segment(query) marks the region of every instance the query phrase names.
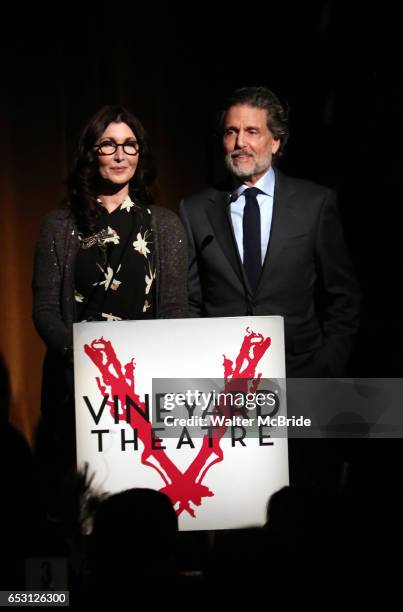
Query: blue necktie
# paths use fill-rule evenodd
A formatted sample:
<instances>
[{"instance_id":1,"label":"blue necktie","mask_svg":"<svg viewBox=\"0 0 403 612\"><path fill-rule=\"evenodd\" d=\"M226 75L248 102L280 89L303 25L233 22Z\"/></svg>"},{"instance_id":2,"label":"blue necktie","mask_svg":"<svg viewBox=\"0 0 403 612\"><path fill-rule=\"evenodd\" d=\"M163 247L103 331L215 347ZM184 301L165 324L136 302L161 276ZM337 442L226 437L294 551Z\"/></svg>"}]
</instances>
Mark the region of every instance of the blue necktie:
<instances>
[{"instance_id":1,"label":"blue necktie","mask_svg":"<svg viewBox=\"0 0 403 612\"><path fill-rule=\"evenodd\" d=\"M258 188L253 187L246 189L243 193L246 201L243 214L243 237L244 257L243 261L245 270L251 286L255 293L260 278L262 266L261 261L261 235L260 212L259 205L257 199L257 194L261 192Z\"/></svg>"}]
</instances>

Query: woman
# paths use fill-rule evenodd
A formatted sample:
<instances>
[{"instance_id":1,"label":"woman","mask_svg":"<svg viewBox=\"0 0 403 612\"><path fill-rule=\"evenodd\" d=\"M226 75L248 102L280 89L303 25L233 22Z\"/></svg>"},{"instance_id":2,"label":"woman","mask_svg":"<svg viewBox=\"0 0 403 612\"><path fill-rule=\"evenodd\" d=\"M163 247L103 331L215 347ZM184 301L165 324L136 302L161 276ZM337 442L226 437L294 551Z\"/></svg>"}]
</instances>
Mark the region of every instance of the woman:
<instances>
[{"instance_id":1,"label":"woman","mask_svg":"<svg viewBox=\"0 0 403 612\"><path fill-rule=\"evenodd\" d=\"M77 157L68 181L69 209L52 211L45 222L38 241L35 259L33 285L34 299L33 316L38 332L49 348L61 357L72 349L72 323L79 320L100 319L178 318L186 316L186 261L184 232L176 216L168 210L152 206L151 186L155 177L145 131L139 120L122 107L105 105L87 124L80 139Z\"/></svg>"},{"instance_id":2,"label":"woman","mask_svg":"<svg viewBox=\"0 0 403 612\"><path fill-rule=\"evenodd\" d=\"M51 212L42 228L36 250L33 281L33 318L38 331L48 348L44 366L42 393L42 412L55 435L70 439L74 420L72 405L72 325L74 321L95 320L109 320L186 317L187 313L186 275L187 271L185 236L179 220L172 212L152 205L151 188L155 175L145 130L137 118L121 106L105 106L92 117L82 132L75 162L68 180L69 207Z\"/></svg>"}]
</instances>

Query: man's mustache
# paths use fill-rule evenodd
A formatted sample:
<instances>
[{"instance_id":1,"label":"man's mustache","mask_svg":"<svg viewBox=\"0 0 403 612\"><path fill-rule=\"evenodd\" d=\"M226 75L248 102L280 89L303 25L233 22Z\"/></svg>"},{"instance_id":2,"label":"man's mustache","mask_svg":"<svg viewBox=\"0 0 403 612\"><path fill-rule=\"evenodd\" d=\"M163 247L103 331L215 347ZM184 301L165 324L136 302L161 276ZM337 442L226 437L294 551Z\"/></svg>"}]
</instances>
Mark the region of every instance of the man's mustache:
<instances>
[{"instance_id":1,"label":"man's mustache","mask_svg":"<svg viewBox=\"0 0 403 612\"><path fill-rule=\"evenodd\" d=\"M242 150L236 151L235 151L230 154L232 160L238 157L239 156L248 156L252 158L254 158L255 157L253 153L249 151Z\"/></svg>"}]
</instances>

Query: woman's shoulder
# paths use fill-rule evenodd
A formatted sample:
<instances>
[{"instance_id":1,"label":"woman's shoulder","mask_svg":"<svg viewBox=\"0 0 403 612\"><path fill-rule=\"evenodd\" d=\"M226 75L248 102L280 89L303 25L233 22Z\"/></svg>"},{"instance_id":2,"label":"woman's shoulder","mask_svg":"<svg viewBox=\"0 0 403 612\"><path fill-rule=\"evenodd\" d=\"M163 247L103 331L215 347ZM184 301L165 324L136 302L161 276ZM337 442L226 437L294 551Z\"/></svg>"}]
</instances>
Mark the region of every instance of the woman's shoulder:
<instances>
[{"instance_id":1,"label":"woman's shoulder","mask_svg":"<svg viewBox=\"0 0 403 612\"><path fill-rule=\"evenodd\" d=\"M70 209L66 207L61 207L56 209L52 209L45 217L45 221L56 223L63 223L67 221L72 222L72 217Z\"/></svg>"},{"instance_id":2,"label":"woman's shoulder","mask_svg":"<svg viewBox=\"0 0 403 612\"><path fill-rule=\"evenodd\" d=\"M65 207L52 210L45 216L42 227L55 230L63 230L67 228L72 228L75 226L73 218L69 209Z\"/></svg>"},{"instance_id":3,"label":"woman's shoulder","mask_svg":"<svg viewBox=\"0 0 403 612\"><path fill-rule=\"evenodd\" d=\"M150 205L148 208L150 209L153 221L156 227L161 231L173 231L173 230L177 231L182 232L183 228L182 224L177 214L170 209L164 208L154 205Z\"/></svg>"}]
</instances>

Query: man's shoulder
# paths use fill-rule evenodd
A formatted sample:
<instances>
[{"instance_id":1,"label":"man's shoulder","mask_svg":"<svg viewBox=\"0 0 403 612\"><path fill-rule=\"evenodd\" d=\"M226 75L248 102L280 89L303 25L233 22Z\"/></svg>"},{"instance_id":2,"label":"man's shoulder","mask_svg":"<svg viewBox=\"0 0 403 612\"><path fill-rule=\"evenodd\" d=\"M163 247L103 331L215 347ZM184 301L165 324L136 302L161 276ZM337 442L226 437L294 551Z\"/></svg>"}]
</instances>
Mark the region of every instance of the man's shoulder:
<instances>
[{"instance_id":1,"label":"man's shoulder","mask_svg":"<svg viewBox=\"0 0 403 612\"><path fill-rule=\"evenodd\" d=\"M180 212L181 216L185 212L187 215L195 213L199 216L204 214L212 205L216 205L228 196L229 192L216 187L208 187L183 198L180 205Z\"/></svg>"},{"instance_id":2,"label":"man's shoulder","mask_svg":"<svg viewBox=\"0 0 403 612\"><path fill-rule=\"evenodd\" d=\"M293 177L276 170L276 188L293 192L300 196L310 198L321 197L321 198L325 197L331 193L334 193L331 188L308 179Z\"/></svg>"},{"instance_id":3,"label":"man's shoulder","mask_svg":"<svg viewBox=\"0 0 403 612\"><path fill-rule=\"evenodd\" d=\"M225 190L220 188L214 187L208 187L200 191L192 194L183 198L181 205L189 210L195 208L199 210L203 207L210 205L214 201L218 198L224 196L226 192Z\"/></svg>"}]
</instances>

